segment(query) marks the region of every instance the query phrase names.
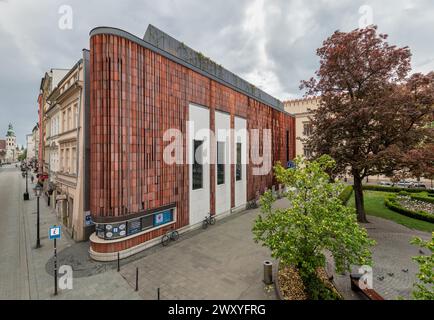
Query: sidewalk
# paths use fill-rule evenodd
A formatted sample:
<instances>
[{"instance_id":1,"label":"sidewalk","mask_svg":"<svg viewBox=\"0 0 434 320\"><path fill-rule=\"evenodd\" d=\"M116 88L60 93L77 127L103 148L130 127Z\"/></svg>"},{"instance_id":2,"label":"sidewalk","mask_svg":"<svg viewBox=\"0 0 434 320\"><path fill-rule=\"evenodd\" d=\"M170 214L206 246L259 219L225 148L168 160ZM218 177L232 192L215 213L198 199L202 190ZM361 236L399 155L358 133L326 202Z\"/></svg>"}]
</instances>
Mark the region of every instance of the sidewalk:
<instances>
[{"instance_id":1,"label":"sidewalk","mask_svg":"<svg viewBox=\"0 0 434 320\"><path fill-rule=\"evenodd\" d=\"M88 243L75 243L66 232L62 232L62 238L57 240L58 268L62 265L71 265L73 272L73 290L58 290L58 295L54 297L54 286L53 241L48 239L48 233L49 227L58 223L56 216L47 205L45 197L40 197L40 236L41 248L36 249L36 223L37 217L36 212L37 202L33 192L34 184L29 183L30 200L23 202L21 214L23 219L26 242L29 294L29 299L78 299L82 300L97 299L140 299L139 295L128 284L116 270L113 264L104 264L95 262L90 259L87 252ZM25 182L20 185L23 193L25 186Z\"/></svg>"}]
</instances>

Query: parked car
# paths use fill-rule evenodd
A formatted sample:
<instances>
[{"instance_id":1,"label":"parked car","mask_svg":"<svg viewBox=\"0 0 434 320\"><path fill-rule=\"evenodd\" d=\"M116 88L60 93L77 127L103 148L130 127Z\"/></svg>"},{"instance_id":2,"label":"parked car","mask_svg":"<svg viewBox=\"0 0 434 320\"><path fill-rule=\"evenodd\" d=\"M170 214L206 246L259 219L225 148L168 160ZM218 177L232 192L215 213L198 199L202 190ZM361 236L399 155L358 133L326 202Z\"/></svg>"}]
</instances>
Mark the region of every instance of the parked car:
<instances>
[{"instance_id":1,"label":"parked car","mask_svg":"<svg viewBox=\"0 0 434 320\"><path fill-rule=\"evenodd\" d=\"M407 187L408 188L411 184L412 186L412 182L410 181L402 180L398 182L397 185L399 187L405 187L403 188Z\"/></svg>"},{"instance_id":2,"label":"parked car","mask_svg":"<svg viewBox=\"0 0 434 320\"><path fill-rule=\"evenodd\" d=\"M422 183L413 183L408 187L410 188L425 189L426 189L426 185Z\"/></svg>"},{"instance_id":3,"label":"parked car","mask_svg":"<svg viewBox=\"0 0 434 320\"><path fill-rule=\"evenodd\" d=\"M378 183L380 184L378 185L385 186L393 186L393 183L388 181L382 181Z\"/></svg>"}]
</instances>

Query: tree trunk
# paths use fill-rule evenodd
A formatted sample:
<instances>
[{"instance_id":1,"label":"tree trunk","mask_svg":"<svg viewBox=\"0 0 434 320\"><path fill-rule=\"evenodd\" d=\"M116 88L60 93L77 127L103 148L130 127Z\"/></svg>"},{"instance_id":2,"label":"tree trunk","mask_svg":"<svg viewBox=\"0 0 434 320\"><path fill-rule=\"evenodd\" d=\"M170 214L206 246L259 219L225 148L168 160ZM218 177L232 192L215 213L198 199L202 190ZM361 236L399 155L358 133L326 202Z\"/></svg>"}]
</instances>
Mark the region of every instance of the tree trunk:
<instances>
[{"instance_id":1,"label":"tree trunk","mask_svg":"<svg viewBox=\"0 0 434 320\"><path fill-rule=\"evenodd\" d=\"M355 196L355 204L357 215L357 219L359 222L366 223L368 222L366 216L366 214L364 208L364 201L362 185L362 179L359 175L358 173L353 173L353 177L354 181L353 187Z\"/></svg>"}]
</instances>

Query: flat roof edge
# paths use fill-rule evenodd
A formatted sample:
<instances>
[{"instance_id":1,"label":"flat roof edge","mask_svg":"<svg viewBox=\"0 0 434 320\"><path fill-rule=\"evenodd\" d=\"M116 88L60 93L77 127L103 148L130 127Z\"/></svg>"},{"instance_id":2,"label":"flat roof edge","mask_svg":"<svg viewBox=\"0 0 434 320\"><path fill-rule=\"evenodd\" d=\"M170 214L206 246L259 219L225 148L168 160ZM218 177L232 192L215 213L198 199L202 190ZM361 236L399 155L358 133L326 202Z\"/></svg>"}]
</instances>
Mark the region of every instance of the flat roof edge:
<instances>
[{"instance_id":1,"label":"flat roof edge","mask_svg":"<svg viewBox=\"0 0 434 320\"><path fill-rule=\"evenodd\" d=\"M284 111L284 103L259 89L259 93L265 94L274 101L268 101L259 96L254 95L253 93L242 89L201 69L196 66L191 64L168 52L163 50L144 40L134 35L127 31L114 27L101 26L92 29L89 34L90 37L101 34L113 35L122 37L132 41L141 46L146 48L167 58L172 61L184 66L221 84L260 102L280 112L290 115L292 114L286 111Z\"/></svg>"}]
</instances>

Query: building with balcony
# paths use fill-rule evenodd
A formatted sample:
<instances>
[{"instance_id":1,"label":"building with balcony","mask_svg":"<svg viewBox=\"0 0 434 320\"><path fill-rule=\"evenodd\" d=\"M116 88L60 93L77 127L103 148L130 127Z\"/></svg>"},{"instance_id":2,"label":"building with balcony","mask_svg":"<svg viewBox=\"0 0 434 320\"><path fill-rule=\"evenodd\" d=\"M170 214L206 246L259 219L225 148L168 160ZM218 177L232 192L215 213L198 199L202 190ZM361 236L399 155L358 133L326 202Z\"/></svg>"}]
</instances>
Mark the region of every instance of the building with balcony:
<instances>
[{"instance_id":1,"label":"building with balcony","mask_svg":"<svg viewBox=\"0 0 434 320\"><path fill-rule=\"evenodd\" d=\"M65 229L75 241L85 240L89 237L91 225L86 222L85 211L87 211L89 190L85 187L89 185L87 181L89 175L85 172L88 161L88 144L85 139L89 107L89 101L86 95L88 84L88 76L89 50L83 50L83 56L59 81L46 100L50 107L45 111L46 143L45 154L49 170L49 180L52 188L51 201Z\"/></svg>"}]
</instances>

